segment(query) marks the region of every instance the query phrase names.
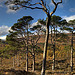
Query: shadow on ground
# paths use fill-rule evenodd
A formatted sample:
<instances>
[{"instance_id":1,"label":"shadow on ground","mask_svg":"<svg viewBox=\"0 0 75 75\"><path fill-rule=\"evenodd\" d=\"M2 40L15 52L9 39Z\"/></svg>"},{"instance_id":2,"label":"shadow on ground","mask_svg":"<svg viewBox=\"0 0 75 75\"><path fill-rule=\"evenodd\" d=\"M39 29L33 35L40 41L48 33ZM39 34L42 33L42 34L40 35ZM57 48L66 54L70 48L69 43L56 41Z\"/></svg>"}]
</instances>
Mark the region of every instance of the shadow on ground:
<instances>
[{"instance_id":1,"label":"shadow on ground","mask_svg":"<svg viewBox=\"0 0 75 75\"><path fill-rule=\"evenodd\" d=\"M35 75L37 74L30 72L26 72L24 69L23 71L21 70L10 69L4 70L6 69L1 69L0 71L0 75Z\"/></svg>"}]
</instances>

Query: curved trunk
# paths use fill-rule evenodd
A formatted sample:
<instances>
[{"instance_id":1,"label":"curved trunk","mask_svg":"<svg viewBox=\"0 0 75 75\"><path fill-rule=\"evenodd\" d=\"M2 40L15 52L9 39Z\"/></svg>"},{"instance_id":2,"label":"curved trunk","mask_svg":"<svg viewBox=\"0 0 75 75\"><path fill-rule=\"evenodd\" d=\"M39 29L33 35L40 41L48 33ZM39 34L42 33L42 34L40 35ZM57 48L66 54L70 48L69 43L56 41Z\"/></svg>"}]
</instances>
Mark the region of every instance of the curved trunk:
<instances>
[{"instance_id":1,"label":"curved trunk","mask_svg":"<svg viewBox=\"0 0 75 75\"><path fill-rule=\"evenodd\" d=\"M46 60L47 50L48 43L49 35L49 28L51 17L49 15L46 23L46 34L44 47L43 57L43 61L42 68L41 75L45 75L46 64Z\"/></svg>"}]
</instances>

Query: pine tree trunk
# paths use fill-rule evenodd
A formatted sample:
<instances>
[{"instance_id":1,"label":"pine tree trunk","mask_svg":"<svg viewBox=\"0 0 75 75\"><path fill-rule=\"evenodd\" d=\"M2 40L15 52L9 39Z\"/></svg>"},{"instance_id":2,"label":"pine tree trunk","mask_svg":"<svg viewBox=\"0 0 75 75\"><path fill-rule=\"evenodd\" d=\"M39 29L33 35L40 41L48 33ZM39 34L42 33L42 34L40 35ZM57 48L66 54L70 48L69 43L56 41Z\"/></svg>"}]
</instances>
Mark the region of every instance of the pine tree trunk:
<instances>
[{"instance_id":1,"label":"pine tree trunk","mask_svg":"<svg viewBox=\"0 0 75 75\"><path fill-rule=\"evenodd\" d=\"M15 56L15 64L17 64L17 53Z\"/></svg>"},{"instance_id":2,"label":"pine tree trunk","mask_svg":"<svg viewBox=\"0 0 75 75\"><path fill-rule=\"evenodd\" d=\"M15 66L15 57L13 55L13 69Z\"/></svg>"},{"instance_id":3,"label":"pine tree trunk","mask_svg":"<svg viewBox=\"0 0 75 75\"><path fill-rule=\"evenodd\" d=\"M28 49L27 47L26 58L26 71L28 71Z\"/></svg>"},{"instance_id":4,"label":"pine tree trunk","mask_svg":"<svg viewBox=\"0 0 75 75\"><path fill-rule=\"evenodd\" d=\"M32 70L35 71L35 56L34 47L33 43L34 45L34 40L31 40L32 46L32 51L33 61L33 65Z\"/></svg>"},{"instance_id":5,"label":"pine tree trunk","mask_svg":"<svg viewBox=\"0 0 75 75\"><path fill-rule=\"evenodd\" d=\"M73 70L73 32L72 30L72 34L71 45L71 73Z\"/></svg>"},{"instance_id":6,"label":"pine tree trunk","mask_svg":"<svg viewBox=\"0 0 75 75\"><path fill-rule=\"evenodd\" d=\"M35 71L35 53L33 53L33 71Z\"/></svg>"},{"instance_id":7,"label":"pine tree trunk","mask_svg":"<svg viewBox=\"0 0 75 75\"><path fill-rule=\"evenodd\" d=\"M57 41L57 24L56 26L56 37L55 37Z\"/></svg>"},{"instance_id":8,"label":"pine tree trunk","mask_svg":"<svg viewBox=\"0 0 75 75\"><path fill-rule=\"evenodd\" d=\"M1 56L1 66L3 66L2 61L3 58Z\"/></svg>"},{"instance_id":9,"label":"pine tree trunk","mask_svg":"<svg viewBox=\"0 0 75 75\"><path fill-rule=\"evenodd\" d=\"M55 43L53 46L53 65L52 70L55 70Z\"/></svg>"},{"instance_id":10,"label":"pine tree trunk","mask_svg":"<svg viewBox=\"0 0 75 75\"><path fill-rule=\"evenodd\" d=\"M18 52L17 64L18 68L20 65L20 57Z\"/></svg>"},{"instance_id":11,"label":"pine tree trunk","mask_svg":"<svg viewBox=\"0 0 75 75\"><path fill-rule=\"evenodd\" d=\"M26 71L28 71L28 24L27 26L27 45L26 56Z\"/></svg>"},{"instance_id":12,"label":"pine tree trunk","mask_svg":"<svg viewBox=\"0 0 75 75\"><path fill-rule=\"evenodd\" d=\"M55 26L54 28L54 39L53 50L53 66L52 70L55 70L55 36L56 38L55 31Z\"/></svg>"},{"instance_id":13,"label":"pine tree trunk","mask_svg":"<svg viewBox=\"0 0 75 75\"><path fill-rule=\"evenodd\" d=\"M52 42L52 25L51 27L51 44Z\"/></svg>"},{"instance_id":14,"label":"pine tree trunk","mask_svg":"<svg viewBox=\"0 0 75 75\"><path fill-rule=\"evenodd\" d=\"M46 23L46 34L44 47L43 57L43 61L42 68L41 75L45 75L46 63L47 50L48 43L49 35L49 28L51 17L49 15Z\"/></svg>"}]
</instances>

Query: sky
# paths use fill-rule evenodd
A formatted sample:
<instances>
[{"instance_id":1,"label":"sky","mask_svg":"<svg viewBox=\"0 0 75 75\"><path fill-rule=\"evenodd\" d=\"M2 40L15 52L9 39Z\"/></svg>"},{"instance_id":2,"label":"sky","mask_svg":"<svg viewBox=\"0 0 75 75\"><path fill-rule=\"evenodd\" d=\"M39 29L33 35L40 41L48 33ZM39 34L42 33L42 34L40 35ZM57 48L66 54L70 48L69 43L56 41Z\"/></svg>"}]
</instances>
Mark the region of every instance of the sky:
<instances>
[{"instance_id":1,"label":"sky","mask_svg":"<svg viewBox=\"0 0 75 75\"><path fill-rule=\"evenodd\" d=\"M26 9L25 11L25 8L23 8L19 10L16 11L12 10L11 11L8 7L10 6L5 6L4 3L5 0L0 0L0 39L5 39L7 34L10 33L8 31L10 30L11 26L15 23L17 23L17 20L23 17L24 16L31 16L35 19L32 21L32 24L36 24L38 19L46 19L47 16L46 15L44 11L37 9L32 10L30 9ZM62 18L67 20L67 21L75 19L75 0L62 0L63 1L62 4L58 5L58 7L56 11L53 15L56 15L62 17ZM53 10L54 6L51 1L52 0L49 0L51 2L48 2L48 5L50 5L50 12ZM37 1L38 0L34 0L33 2ZM61 0L56 0L56 1L60 1ZM48 0L44 0L47 1L48 1Z\"/></svg>"}]
</instances>

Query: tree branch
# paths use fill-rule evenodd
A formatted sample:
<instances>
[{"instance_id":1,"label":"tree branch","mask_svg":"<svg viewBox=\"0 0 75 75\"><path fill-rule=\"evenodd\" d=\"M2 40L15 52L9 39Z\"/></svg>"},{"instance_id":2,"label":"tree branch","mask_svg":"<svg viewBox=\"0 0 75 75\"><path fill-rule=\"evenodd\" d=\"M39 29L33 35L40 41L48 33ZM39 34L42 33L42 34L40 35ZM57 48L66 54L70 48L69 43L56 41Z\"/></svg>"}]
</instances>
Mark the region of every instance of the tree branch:
<instances>
[{"instance_id":1,"label":"tree branch","mask_svg":"<svg viewBox=\"0 0 75 75\"><path fill-rule=\"evenodd\" d=\"M62 3L62 0L61 1L57 3L57 5Z\"/></svg>"},{"instance_id":2,"label":"tree branch","mask_svg":"<svg viewBox=\"0 0 75 75\"><path fill-rule=\"evenodd\" d=\"M33 56L34 56L32 52L31 51L27 51Z\"/></svg>"},{"instance_id":3,"label":"tree branch","mask_svg":"<svg viewBox=\"0 0 75 75\"><path fill-rule=\"evenodd\" d=\"M36 42L35 45L36 46L39 39L40 39L40 35L38 35L38 37L36 41L34 42Z\"/></svg>"},{"instance_id":4,"label":"tree branch","mask_svg":"<svg viewBox=\"0 0 75 75\"><path fill-rule=\"evenodd\" d=\"M55 0L52 0L52 2L54 5L58 5L53 1Z\"/></svg>"},{"instance_id":5,"label":"tree branch","mask_svg":"<svg viewBox=\"0 0 75 75\"><path fill-rule=\"evenodd\" d=\"M62 3L62 0L59 2L57 3L53 1L55 0L52 0L52 2L55 6L54 10L49 14L52 16L52 14L56 11L58 4Z\"/></svg>"},{"instance_id":6,"label":"tree branch","mask_svg":"<svg viewBox=\"0 0 75 75\"><path fill-rule=\"evenodd\" d=\"M48 16L48 11L47 13L48 9L46 7L46 3L44 6L44 1L42 0L41 1L43 9L43 10Z\"/></svg>"},{"instance_id":7,"label":"tree branch","mask_svg":"<svg viewBox=\"0 0 75 75\"><path fill-rule=\"evenodd\" d=\"M44 8L36 7L27 6L20 4L21 7L20 8L24 7L32 9L42 9Z\"/></svg>"},{"instance_id":8,"label":"tree branch","mask_svg":"<svg viewBox=\"0 0 75 75\"><path fill-rule=\"evenodd\" d=\"M28 5L31 6L32 6L37 4L42 5L39 1L38 3Z\"/></svg>"}]
</instances>

